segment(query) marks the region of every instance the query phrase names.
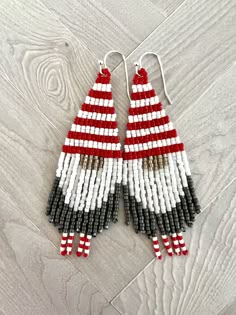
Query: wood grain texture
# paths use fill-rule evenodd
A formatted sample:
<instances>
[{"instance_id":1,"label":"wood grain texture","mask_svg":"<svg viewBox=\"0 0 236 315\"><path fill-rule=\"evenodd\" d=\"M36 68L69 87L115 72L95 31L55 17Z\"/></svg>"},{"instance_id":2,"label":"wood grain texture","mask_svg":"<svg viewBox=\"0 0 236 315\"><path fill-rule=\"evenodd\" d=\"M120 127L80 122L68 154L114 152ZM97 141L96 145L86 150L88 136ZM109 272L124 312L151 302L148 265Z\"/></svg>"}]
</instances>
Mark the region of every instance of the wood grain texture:
<instances>
[{"instance_id":1,"label":"wood grain texture","mask_svg":"<svg viewBox=\"0 0 236 315\"><path fill-rule=\"evenodd\" d=\"M169 16L171 14L177 9L179 8L179 6L186 0L150 0L153 4L157 6L158 10L165 16Z\"/></svg>"},{"instance_id":2,"label":"wood grain texture","mask_svg":"<svg viewBox=\"0 0 236 315\"><path fill-rule=\"evenodd\" d=\"M94 81L98 68L96 59L72 33L63 27L57 18L49 12L47 8L37 0L35 1L2 0L0 3L0 70L14 85L24 96L30 100L35 108L63 135L67 132L72 120L84 98Z\"/></svg>"},{"instance_id":3,"label":"wood grain texture","mask_svg":"<svg viewBox=\"0 0 236 315\"><path fill-rule=\"evenodd\" d=\"M156 6L152 4L149 0L141 0L137 1L133 0L128 1L124 0L119 1L103 0L78 1L74 0L70 1L58 0L42 0L46 7L57 16L68 29L72 31L74 35L88 47L98 58L102 59L107 52L113 49L118 50L127 55L133 51L165 18L161 15ZM109 67L113 67L121 60L115 55L109 59Z\"/></svg>"},{"instance_id":4,"label":"wood grain texture","mask_svg":"<svg viewBox=\"0 0 236 315\"><path fill-rule=\"evenodd\" d=\"M48 195L55 175L55 171L59 153L61 149L62 138L55 130L35 109L30 102L28 102L17 93L6 80L0 77L0 89L1 93L0 106L1 111L0 120L0 131L1 135L0 140L1 151L0 156L0 169L1 185L8 193L11 198L17 203L19 207L34 223L55 245L59 250L60 239L60 235L55 227L48 223L45 212ZM109 300L115 296L133 277L137 275L152 258L151 243L146 237L141 238L134 233L133 229L128 228L124 225L123 212L121 209L120 214L120 221L117 225L113 225L109 231L105 232L92 241L91 246L91 254L89 259L80 259L75 256L70 258L73 264L95 284ZM104 279L109 279L109 281L104 281ZM75 243L77 246L78 239Z\"/></svg>"},{"instance_id":5,"label":"wood grain texture","mask_svg":"<svg viewBox=\"0 0 236 315\"><path fill-rule=\"evenodd\" d=\"M201 314L205 315L214 314L219 314L222 309L231 302L236 299L236 268L235 264L236 254L236 232L235 228L236 216L235 210L236 204L236 181L231 186L226 189L212 205L199 218L194 228L186 232L186 239L191 241L189 247L190 253L189 257L175 257L173 260L168 257L161 263L156 260L138 276L133 283L112 302L122 314L136 315L163 314L167 315L172 314L178 315L191 314Z\"/></svg>"},{"instance_id":6,"label":"wood grain texture","mask_svg":"<svg viewBox=\"0 0 236 315\"><path fill-rule=\"evenodd\" d=\"M173 122L181 118L183 113L203 94L205 93L215 80L219 77L235 62L236 50L236 5L235 1L227 0L212 0L208 1L200 0L188 0L181 6L181 10L177 10L158 27L128 58L128 62L130 78L130 84L135 70L133 64L145 51L153 51L159 54L162 60L168 91L174 106L167 107L168 111L171 115ZM125 128L127 121L128 103L125 91L125 82L122 64L113 72L113 80L117 80L119 86L119 90L114 85L114 97L116 104L121 135L122 140L124 138ZM147 69L151 81L162 101L166 105L167 103L163 91L163 86L157 61L154 56L146 56L143 60L143 66Z\"/></svg>"},{"instance_id":7,"label":"wood grain texture","mask_svg":"<svg viewBox=\"0 0 236 315\"><path fill-rule=\"evenodd\" d=\"M101 314L106 315L110 314L115 315L119 314L87 279L67 260L59 256L56 249L32 222L23 213L15 202L11 200L7 192L0 190L1 203L0 208L1 217L0 230L0 248L1 252L0 275L0 313L16 315L23 314L27 315L52 314Z\"/></svg>"},{"instance_id":8,"label":"wood grain texture","mask_svg":"<svg viewBox=\"0 0 236 315\"><path fill-rule=\"evenodd\" d=\"M1 0L0 5L0 186L3 201L0 207L2 219L0 237L5 241L0 244L4 258L1 263L0 304L0 314L78 314L80 309L83 314L118 315L118 311L106 301L114 298L125 287L129 287L114 302L122 314L133 313L143 300L144 306L140 306L140 311L152 310L157 293L158 310L180 314L198 314L197 306L201 315L215 314L232 315L235 304L235 283L229 280L230 271L235 272L230 256L223 260L220 250L231 253L229 246L233 248L232 231L226 239L226 231L230 230L225 220L230 217L230 198L234 200L231 188L226 189L235 177L235 147L236 139L235 112L236 94L235 89L236 71L234 66L236 53L236 3L231 0L188 0L162 1L158 0L124 1L96 1ZM101 58L109 49L117 49L129 56L128 61L130 85L134 71L133 63L147 50L157 52L161 55L167 81L168 90L174 105L166 108L186 145L201 205L205 208L221 194L219 204L215 203L211 209L215 216L204 214L198 219L196 228L187 236L191 241L190 249L194 258L176 260L167 260L155 267L151 264L146 270L145 281L131 281L154 259L150 241L124 225L122 203L120 209L120 222L102 235L92 241L91 255L88 260L73 257L61 259L57 251L60 237L55 228L48 223L44 211L64 138L78 109L94 81L98 70L97 57ZM114 98L121 138L124 137L128 105L122 64L113 71L112 80ZM166 106L158 65L153 57L145 57L143 64L147 69L154 87ZM108 59L108 65L112 68L122 59L114 55ZM147 271L154 268L157 275L156 283L152 272ZM215 238L219 245L213 250L210 241L214 245ZM159 11L168 16L164 21ZM152 291L150 295L145 293L146 288ZM31 259L25 259L30 251ZM213 260L220 262L215 267ZM4 272L9 265L9 274ZM224 270L216 274L221 266ZM173 312L177 304L178 313ZM200 237L205 236L206 244Z\"/></svg>"}]
</instances>

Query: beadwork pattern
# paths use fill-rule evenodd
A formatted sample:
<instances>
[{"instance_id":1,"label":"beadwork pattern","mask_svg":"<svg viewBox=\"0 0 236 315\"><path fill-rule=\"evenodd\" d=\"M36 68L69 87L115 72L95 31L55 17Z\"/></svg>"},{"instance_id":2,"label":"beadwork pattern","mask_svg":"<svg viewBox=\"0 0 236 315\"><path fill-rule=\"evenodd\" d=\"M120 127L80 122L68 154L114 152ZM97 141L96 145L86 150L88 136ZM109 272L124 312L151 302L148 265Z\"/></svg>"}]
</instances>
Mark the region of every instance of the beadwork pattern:
<instances>
[{"instance_id":1,"label":"beadwork pattern","mask_svg":"<svg viewBox=\"0 0 236 315\"><path fill-rule=\"evenodd\" d=\"M182 234L186 225L191 227L195 219L195 215L200 212L200 208L198 200L196 196L186 153L184 149L184 145L177 134L177 132L162 106L156 93L149 82L146 70L142 68L134 75L128 121L125 142L123 158L123 186L126 220L126 224L130 224L132 218L134 228L136 232L146 233L152 240L155 254L160 259L162 258L157 237L157 230L159 230L165 248L171 257L174 251L178 255L188 253Z\"/></svg>"},{"instance_id":2,"label":"beadwork pattern","mask_svg":"<svg viewBox=\"0 0 236 315\"><path fill-rule=\"evenodd\" d=\"M57 226L62 235L60 251L62 255L71 254L74 237L76 232L80 233L80 238L76 255L85 257L89 256L91 238L102 232L104 229L108 229L111 221L116 222L118 217L118 206L121 192L122 170L122 156L120 143L118 133L115 110L113 104L110 80L111 75L108 69L104 68L98 75L94 85L77 115L64 143L56 171L56 175L48 201L46 213L49 217L49 221Z\"/></svg>"}]
</instances>

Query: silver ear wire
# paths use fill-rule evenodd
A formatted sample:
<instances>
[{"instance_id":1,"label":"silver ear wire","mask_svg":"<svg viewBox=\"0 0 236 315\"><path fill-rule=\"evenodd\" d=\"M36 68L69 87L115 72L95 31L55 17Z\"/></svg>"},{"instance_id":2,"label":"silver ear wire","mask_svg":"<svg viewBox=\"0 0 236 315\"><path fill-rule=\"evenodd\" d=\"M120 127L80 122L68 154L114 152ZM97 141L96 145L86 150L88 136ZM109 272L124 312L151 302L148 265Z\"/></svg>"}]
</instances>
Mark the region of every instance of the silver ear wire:
<instances>
[{"instance_id":1,"label":"silver ear wire","mask_svg":"<svg viewBox=\"0 0 236 315\"><path fill-rule=\"evenodd\" d=\"M113 50L109 51L104 57L104 61L103 59L102 63L103 64L105 68L110 69L107 66L107 58L110 54L115 53L116 53L120 54L123 60L125 69L126 86L126 90L127 94L129 100L131 101L130 93L129 92L129 88L128 73L126 59L124 55L120 52L115 50ZM100 68L100 72L103 73L101 72L102 68Z\"/></svg>"},{"instance_id":2,"label":"silver ear wire","mask_svg":"<svg viewBox=\"0 0 236 315\"><path fill-rule=\"evenodd\" d=\"M99 71L103 76L102 68L103 64L104 64L102 60L98 60L99 67Z\"/></svg>"},{"instance_id":3,"label":"silver ear wire","mask_svg":"<svg viewBox=\"0 0 236 315\"><path fill-rule=\"evenodd\" d=\"M151 54L157 57L157 58L161 72L162 79L164 88L165 95L170 105L172 105L172 102L167 92L166 84L165 79L164 72L160 57L159 55L153 52L147 52L143 54L140 58L138 64L140 69L141 67L142 69L142 58L147 55L150 54ZM136 70L136 72L138 75L137 71L137 67Z\"/></svg>"},{"instance_id":4,"label":"silver ear wire","mask_svg":"<svg viewBox=\"0 0 236 315\"><path fill-rule=\"evenodd\" d=\"M139 64L140 63L136 62L133 64L135 65L135 69L136 75L141 76L138 72L138 68L140 68Z\"/></svg>"}]
</instances>

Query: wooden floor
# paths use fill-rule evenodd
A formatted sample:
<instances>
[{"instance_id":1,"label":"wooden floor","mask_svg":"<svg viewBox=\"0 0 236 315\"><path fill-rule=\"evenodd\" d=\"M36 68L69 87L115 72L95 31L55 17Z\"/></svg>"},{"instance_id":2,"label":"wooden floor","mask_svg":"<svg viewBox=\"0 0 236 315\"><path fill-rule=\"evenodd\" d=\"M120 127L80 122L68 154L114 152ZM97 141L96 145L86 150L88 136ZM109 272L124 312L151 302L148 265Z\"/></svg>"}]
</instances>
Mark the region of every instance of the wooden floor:
<instances>
[{"instance_id":1,"label":"wooden floor","mask_svg":"<svg viewBox=\"0 0 236 315\"><path fill-rule=\"evenodd\" d=\"M0 314L15 315L57 315L61 314L148 315L157 314L172 315L208 315L212 314L231 315L236 314L236 136L236 3L232 0L95 0L0 0L0 194L1 198L0 243L1 254L0 269ZM55 228L49 224L44 213L62 143L71 123L94 80L98 69L97 60L102 58L110 49L118 49L127 56L130 81L134 72L134 63L144 51L154 51L161 55L169 93L174 105L166 107L186 146L197 191L204 211L198 217L193 229L186 232L186 240L191 254L187 257L164 258L162 262L155 260L149 239L134 233L132 228L124 225L122 206L119 222L102 235L93 240L90 259L80 259L75 256L64 258L58 254L59 235ZM112 73L113 92L122 140L127 120L128 100L125 91L124 71L120 56L114 55L107 60ZM144 61L152 82L165 106L165 100L158 66L154 57L147 57Z\"/></svg>"}]
</instances>

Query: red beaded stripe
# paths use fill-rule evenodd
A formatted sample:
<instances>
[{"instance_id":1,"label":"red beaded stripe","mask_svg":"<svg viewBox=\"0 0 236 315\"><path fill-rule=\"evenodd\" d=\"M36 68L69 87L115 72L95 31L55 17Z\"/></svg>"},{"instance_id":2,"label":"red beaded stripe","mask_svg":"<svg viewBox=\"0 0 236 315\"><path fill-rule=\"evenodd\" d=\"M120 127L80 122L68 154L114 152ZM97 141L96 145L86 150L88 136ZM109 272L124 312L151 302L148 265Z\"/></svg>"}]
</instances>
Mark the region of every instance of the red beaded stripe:
<instances>
[{"instance_id":1,"label":"red beaded stripe","mask_svg":"<svg viewBox=\"0 0 236 315\"><path fill-rule=\"evenodd\" d=\"M132 115L138 115L150 113L157 111L161 111L162 109L162 104L160 103L157 104L144 106L136 107L135 108L131 107L129 109L129 114Z\"/></svg>"},{"instance_id":2,"label":"red beaded stripe","mask_svg":"<svg viewBox=\"0 0 236 315\"><path fill-rule=\"evenodd\" d=\"M69 131L67 137L68 138L70 139L83 140L93 141L107 143L119 143L119 137L117 136L109 136L99 135L87 133L78 132L74 131Z\"/></svg>"},{"instance_id":3,"label":"red beaded stripe","mask_svg":"<svg viewBox=\"0 0 236 315\"><path fill-rule=\"evenodd\" d=\"M146 150L135 152L124 152L123 155L124 160L128 160L144 158L146 157L160 155L177 152L182 151L184 151L184 144L182 143L178 143L180 144L175 144L168 146L160 147Z\"/></svg>"},{"instance_id":4,"label":"red beaded stripe","mask_svg":"<svg viewBox=\"0 0 236 315\"><path fill-rule=\"evenodd\" d=\"M99 120L84 118L76 117L74 121L74 124L83 126L87 126L99 128L106 128L113 129L117 128L117 122L115 121L109 121Z\"/></svg>"},{"instance_id":5,"label":"red beaded stripe","mask_svg":"<svg viewBox=\"0 0 236 315\"><path fill-rule=\"evenodd\" d=\"M151 120L137 122L129 123L127 125L127 129L130 130L136 130L150 128L152 127L159 126L169 123L169 116L164 116L164 117Z\"/></svg>"},{"instance_id":6,"label":"red beaded stripe","mask_svg":"<svg viewBox=\"0 0 236 315\"><path fill-rule=\"evenodd\" d=\"M99 91L91 89L92 90L90 90L88 95L91 97L99 99L106 99L111 100L112 98L112 92L103 91Z\"/></svg>"},{"instance_id":7,"label":"red beaded stripe","mask_svg":"<svg viewBox=\"0 0 236 315\"><path fill-rule=\"evenodd\" d=\"M115 112L115 111L114 107L105 106L95 105L88 104L84 103L82 106L82 110L85 111L90 112L94 112L104 114L114 114Z\"/></svg>"},{"instance_id":8,"label":"red beaded stripe","mask_svg":"<svg viewBox=\"0 0 236 315\"><path fill-rule=\"evenodd\" d=\"M125 139L125 143L126 145L144 143L148 143L146 142L161 140L166 139L173 138L177 137L177 133L176 129L174 129L172 130L163 132L154 134L151 134L143 136L133 137L127 138Z\"/></svg>"},{"instance_id":9,"label":"red beaded stripe","mask_svg":"<svg viewBox=\"0 0 236 315\"><path fill-rule=\"evenodd\" d=\"M149 98L156 96L155 90L153 88L152 90L140 92L135 92L131 93L131 99L134 100L139 100Z\"/></svg>"},{"instance_id":10,"label":"red beaded stripe","mask_svg":"<svg viewBox=\"0 0 236 315\"><path fill-rule=\"evenodd\" d=\"M98 156L106 158L121 158L122 156L122 154L120 150L107 150L92 148L82 147L78 147L65 145L62 147L62 151L65 153L76 154L82 154Z\"/></svg>"}]
</instances>

